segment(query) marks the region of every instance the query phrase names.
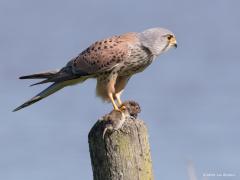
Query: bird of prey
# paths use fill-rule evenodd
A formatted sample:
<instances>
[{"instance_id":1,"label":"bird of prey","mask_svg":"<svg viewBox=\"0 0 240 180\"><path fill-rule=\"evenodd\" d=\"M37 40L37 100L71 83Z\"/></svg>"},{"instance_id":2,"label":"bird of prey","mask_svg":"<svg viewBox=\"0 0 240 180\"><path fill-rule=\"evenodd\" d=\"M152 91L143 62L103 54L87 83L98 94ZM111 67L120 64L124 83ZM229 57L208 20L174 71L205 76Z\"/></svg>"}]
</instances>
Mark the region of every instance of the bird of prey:
<instances>
[{"instance_id":1,"label":"bird of prey","mask_svg":"<svg viewBox=\"0 0 240 180\"><path fill-rule=\"evenodd\" d=\"M37 83L33 84L34 85L46 83L52 83L49 87L44 90L23 104L12 111L17 111L30 105L46 97L67 86L81 83L90 78L95 78L97 81L96 90L96 94L104 100L112 103L114 110L118 110L122 103L120 96L131 76L142 71L151 64L153 60L157 58L162 53L167 51L172 47L177 47L177 44L175 36L172 32L166 29L157 27L148 29L141 32L131 32L120 35L114 36L95 42L77 56L69 61L65 66L59 70L43 72L20 77L20 79L45 79Z\"/></svg>"}]
</instances>

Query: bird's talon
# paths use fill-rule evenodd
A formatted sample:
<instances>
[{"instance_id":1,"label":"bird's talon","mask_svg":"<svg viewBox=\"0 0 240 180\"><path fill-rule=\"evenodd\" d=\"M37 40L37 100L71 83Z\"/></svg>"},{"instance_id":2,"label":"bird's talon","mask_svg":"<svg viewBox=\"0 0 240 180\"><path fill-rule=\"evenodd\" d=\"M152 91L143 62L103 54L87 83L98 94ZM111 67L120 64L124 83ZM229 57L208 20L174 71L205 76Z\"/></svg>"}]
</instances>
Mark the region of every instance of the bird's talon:
<instances>
[{"instance_id":1,"label":"bird's talon","mask_svg":"<svg viewBox=\"0 0 240 180\"><path fill-rule=\"evenodd\" d=\"M116 111L122 112L126 110L126 106L122 105L122 106L114 108L115 112Z\"/></svg>"},{"instance_id":2,"label":"bird's talon","mask_svg":"<svg viewBox=\"0 0 240 180\"><path fill-rule=\"evenodd\" d=\"M120 107L120 111L125 111L127 109L125 105L121 105Z\"/></svg>"}]
</instances>

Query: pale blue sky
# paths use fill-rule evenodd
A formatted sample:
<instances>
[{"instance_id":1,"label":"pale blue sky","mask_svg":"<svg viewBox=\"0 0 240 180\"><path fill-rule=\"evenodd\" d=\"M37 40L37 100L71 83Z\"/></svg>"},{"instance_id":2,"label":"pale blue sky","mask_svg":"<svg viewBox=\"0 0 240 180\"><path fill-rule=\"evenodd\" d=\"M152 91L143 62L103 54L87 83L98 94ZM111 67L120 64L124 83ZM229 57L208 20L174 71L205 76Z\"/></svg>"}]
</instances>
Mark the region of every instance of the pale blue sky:
<instances>
[{"instance_id":1,"label":"pale blue sky","mask_svg":"<svg viewBox=\"0 0 240 180\"><path fill-rule=\"evenodd\" d=\"M100 99L95 97L95 80L90 80L81 85L65 89L42 101L30 107L12 114L12 109L45 88L45 86L28 87L33 81L24 81L16 79L21 75L62 67L67 61L96 40L112 35L132 31L141 31L147 28L159 26L168 28L176 34L178 42L178 48L163 55L154 62L147 70L131 79L123 95L123 99L133 99L140 103L142 108L140 118L144 119L149 129L151 148L155 179L174 180L187 180L187 171L186 164L189 159L194 162L199 179L203 178L201 173L234 173L236 177L209 178L209 180L219 179L224 180L240 179L240 145L239 141L240 131L240 86L239 82L240 72L240 56L239 52L240 28L240 2L236 0L207 0L197 1L191 0L145 1L129 0L113 1L107 0L103 1L91 0L85 1L71 0L67 1L55 0L50 1L44 0L39 1L27 0L0 0L0 78L1 82L0 93L0 180L67 180L92 179L92 174L88 149L87 136L90 129L99 117L112 109L111 105L102 103Z\"/></svg>"}]
</instances>

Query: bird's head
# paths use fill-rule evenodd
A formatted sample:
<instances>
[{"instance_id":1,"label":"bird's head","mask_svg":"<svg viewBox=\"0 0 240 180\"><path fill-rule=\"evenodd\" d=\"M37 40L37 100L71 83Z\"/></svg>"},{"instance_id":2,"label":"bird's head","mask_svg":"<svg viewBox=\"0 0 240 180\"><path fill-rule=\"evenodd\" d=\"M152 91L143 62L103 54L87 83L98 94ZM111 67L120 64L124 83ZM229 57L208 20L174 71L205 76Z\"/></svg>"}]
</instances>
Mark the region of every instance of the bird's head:
<instances>
[{"instance_id":1,"label":"bird's head","mask_svg":"<svg viewBox=\"0 0 240 180\"><path fill-rule=\"evenodd\" d=\"M166 29L162 28L150 28L152 29L148 29L138 34L139 39L143 46L147 47L151 52L153 55L157 56L173 47L175 48L177 47L177 43L175 35L170 31Z\"/></svg>"}]
</instances>

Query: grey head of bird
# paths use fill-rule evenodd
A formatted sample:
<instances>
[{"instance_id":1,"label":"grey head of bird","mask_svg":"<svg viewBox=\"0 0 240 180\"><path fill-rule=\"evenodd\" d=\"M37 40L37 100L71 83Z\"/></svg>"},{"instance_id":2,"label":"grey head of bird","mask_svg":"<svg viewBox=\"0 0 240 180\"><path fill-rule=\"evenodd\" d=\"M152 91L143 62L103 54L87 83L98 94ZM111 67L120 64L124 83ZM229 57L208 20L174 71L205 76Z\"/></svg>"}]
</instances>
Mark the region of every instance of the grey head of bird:
<instances>
[{"instance_id":1,"label":"grey head of bird","mask_svg":"<svg viewBox=\"0 0 240 180\"><path fill-rule=\"evenodd\" d=\"M177 43L175 35L169 30L164 28L151 28L139 33L138 32L138 37L143 46L147 47L151 52L154 56L158 56L162 53L167 51L168 50L173 47L177 48Z\"/></svg>"}]
</instances>

